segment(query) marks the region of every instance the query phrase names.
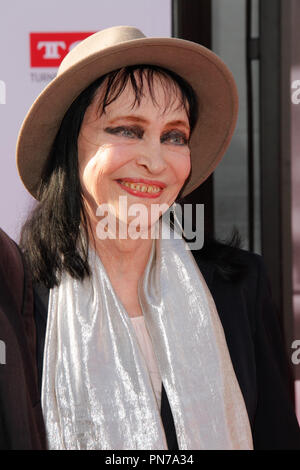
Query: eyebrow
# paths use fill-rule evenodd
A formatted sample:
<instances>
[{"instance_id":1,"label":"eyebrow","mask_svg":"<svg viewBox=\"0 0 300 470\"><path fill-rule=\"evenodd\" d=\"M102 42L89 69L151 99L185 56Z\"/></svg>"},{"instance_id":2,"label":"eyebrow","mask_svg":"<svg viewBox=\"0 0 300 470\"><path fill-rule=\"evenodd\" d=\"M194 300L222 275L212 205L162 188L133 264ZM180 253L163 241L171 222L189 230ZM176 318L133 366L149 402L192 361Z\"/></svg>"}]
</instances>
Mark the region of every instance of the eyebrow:
<instances>
[{"instance_id":1,"label":"eyebrow","mask_svg":"<svg viewBox=\"0 0 300 470\"><path fill-rule=\"evenodd\" d=\"M109 121L111 125L117 121L124 120L134 123L146 124L150 124L148 120L141 116L138 116L126 115L124 116L119 116ZM189 125L187 125L185 121L181 120L174 120L166 123L167 126L182 126L186 128L187 129L189 129Z\"/></svg>"}]
</instances>

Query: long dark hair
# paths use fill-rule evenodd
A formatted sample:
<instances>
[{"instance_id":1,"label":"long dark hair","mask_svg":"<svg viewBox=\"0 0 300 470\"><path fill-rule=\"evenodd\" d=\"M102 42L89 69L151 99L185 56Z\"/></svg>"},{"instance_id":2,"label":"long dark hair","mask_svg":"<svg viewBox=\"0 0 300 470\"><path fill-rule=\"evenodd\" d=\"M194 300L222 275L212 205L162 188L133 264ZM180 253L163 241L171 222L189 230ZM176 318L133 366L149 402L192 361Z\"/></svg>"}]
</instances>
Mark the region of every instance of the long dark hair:
<instances>
[{"instance_id":1,"label":"long dark hair","mask_svg":"<svg viewBox=\"0 0 300 470\"><path fill-rule=\"evenodd\" d=\"M87 108L92 102L96 92L101 84L104 88L104 99L100 102L99 111L100 115L105 112L105 108L119 97L129 82L134 93L134 101L132 106L139 105L143 96L143 90L146 82L153 102L155 103L154 78L159 78L164 89L166 99L165 104L166 108L173 103L172 99L179 98L181 104L187 113L192 131L197 119L198 105L196 96L191 86L183 79L175 73L158 66L146 65L125 67L109 73L96 80L77 97L65 114L47 160L41 179L38 195L39 202L26 221L21 232L20 245L23 250L31 271L34 282L41 283L50 288L59 284L62 272L66 271L75 278L82 279L90 274L90 269L88 263L88 251L83 239L88 239L88 221L85 212L78 170L78 158L77 141L83 118ZM80 225L84 233L83 238L80 233Z\"/></svg>"}]
</instances>

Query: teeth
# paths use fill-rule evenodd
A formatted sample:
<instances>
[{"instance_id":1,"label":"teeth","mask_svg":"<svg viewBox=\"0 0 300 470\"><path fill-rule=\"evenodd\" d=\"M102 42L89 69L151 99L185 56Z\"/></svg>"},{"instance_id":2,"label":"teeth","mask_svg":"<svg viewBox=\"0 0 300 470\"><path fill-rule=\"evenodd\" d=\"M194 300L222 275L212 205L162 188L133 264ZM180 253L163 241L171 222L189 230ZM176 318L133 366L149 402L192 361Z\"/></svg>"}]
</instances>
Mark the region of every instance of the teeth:
<instances>
[{"instance_id":1,"label":"teeth","mask_svg":"<svg viewBox=\"0 0 300 470\"><path fill-rule=\"evenodd\" d=\"M125 186L137 191L141 192L156 193L162 190L160 189L162 188L155 186L142 184L136 183L132 183L125 181L121 181L121 184L125 185Z\"/></svg>"}]
</instances>

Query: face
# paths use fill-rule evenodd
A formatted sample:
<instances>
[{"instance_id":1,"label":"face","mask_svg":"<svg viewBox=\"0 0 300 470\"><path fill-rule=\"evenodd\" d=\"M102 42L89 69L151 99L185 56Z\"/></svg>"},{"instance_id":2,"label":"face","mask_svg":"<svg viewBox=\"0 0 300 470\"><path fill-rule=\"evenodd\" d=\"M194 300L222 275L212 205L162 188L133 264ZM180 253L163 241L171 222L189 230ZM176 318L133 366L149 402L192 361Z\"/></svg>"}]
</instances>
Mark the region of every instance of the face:
<instances>
[{"instance_id":1,"label":"face","mask_svg":"<svg viewBox=\"0 0 300 470\"><path fill-rule=\"evenodd\" d=\"M127 216L134 204L142 204L147 211L147 220L142 223L148 226L155 223L159 216L153 209L153 205L163 205L160 214L174 202L190 171L190 151L188 145L190 129L187 113L177 98L166 109L165 102L165 91L157 77L154 81L155 102L154 104L146 85L140 105L133 107L134 95L130 85L126 87L120 96L106 108L105 112L99 118L99 105L103 91L100 86L91 105L87 108L81 128L78 141L79 174L89 218L93 219L99 206L108 204L112 207L119 221L124 220L124 212L120 212L120 196L126 197L127 210L126 221L130 223L131 217Z\"/></svg>"}]
</instances>

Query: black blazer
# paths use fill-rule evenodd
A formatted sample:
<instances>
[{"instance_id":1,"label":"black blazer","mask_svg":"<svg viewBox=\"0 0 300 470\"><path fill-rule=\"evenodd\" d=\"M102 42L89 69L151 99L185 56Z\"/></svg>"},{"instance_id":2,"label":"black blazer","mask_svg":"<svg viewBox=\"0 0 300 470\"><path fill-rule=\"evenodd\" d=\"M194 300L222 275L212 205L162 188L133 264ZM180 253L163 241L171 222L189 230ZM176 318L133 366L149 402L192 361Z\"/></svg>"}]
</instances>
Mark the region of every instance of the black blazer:
<instances>
[{"instance_id":1,"label":"black blazer","mask_svg":"<svg viewBox=\"0 0 300 470\"><path fill-rule=\"evenodd\" d=\"M215 264L203 258L201 250L193 253L200 270L204 277L214 299L223 328L234 369L245 401L253 436L254 449L300 449L300 430L293 408L289 388L289 358L286 357L277 316L272 301L264 265L260 256L241 250L234 249L232 253L239 261L240 266L244 268L236 281L227 281L219 274ZM39 384L41 384L43 354L47 316L49 291L41 286L35 286L35 319L37 331L37 361ZM162 385L161 414L169 449L175 451L178 447L173 418L166 392Z\"/></svg>"}]
</instances>

